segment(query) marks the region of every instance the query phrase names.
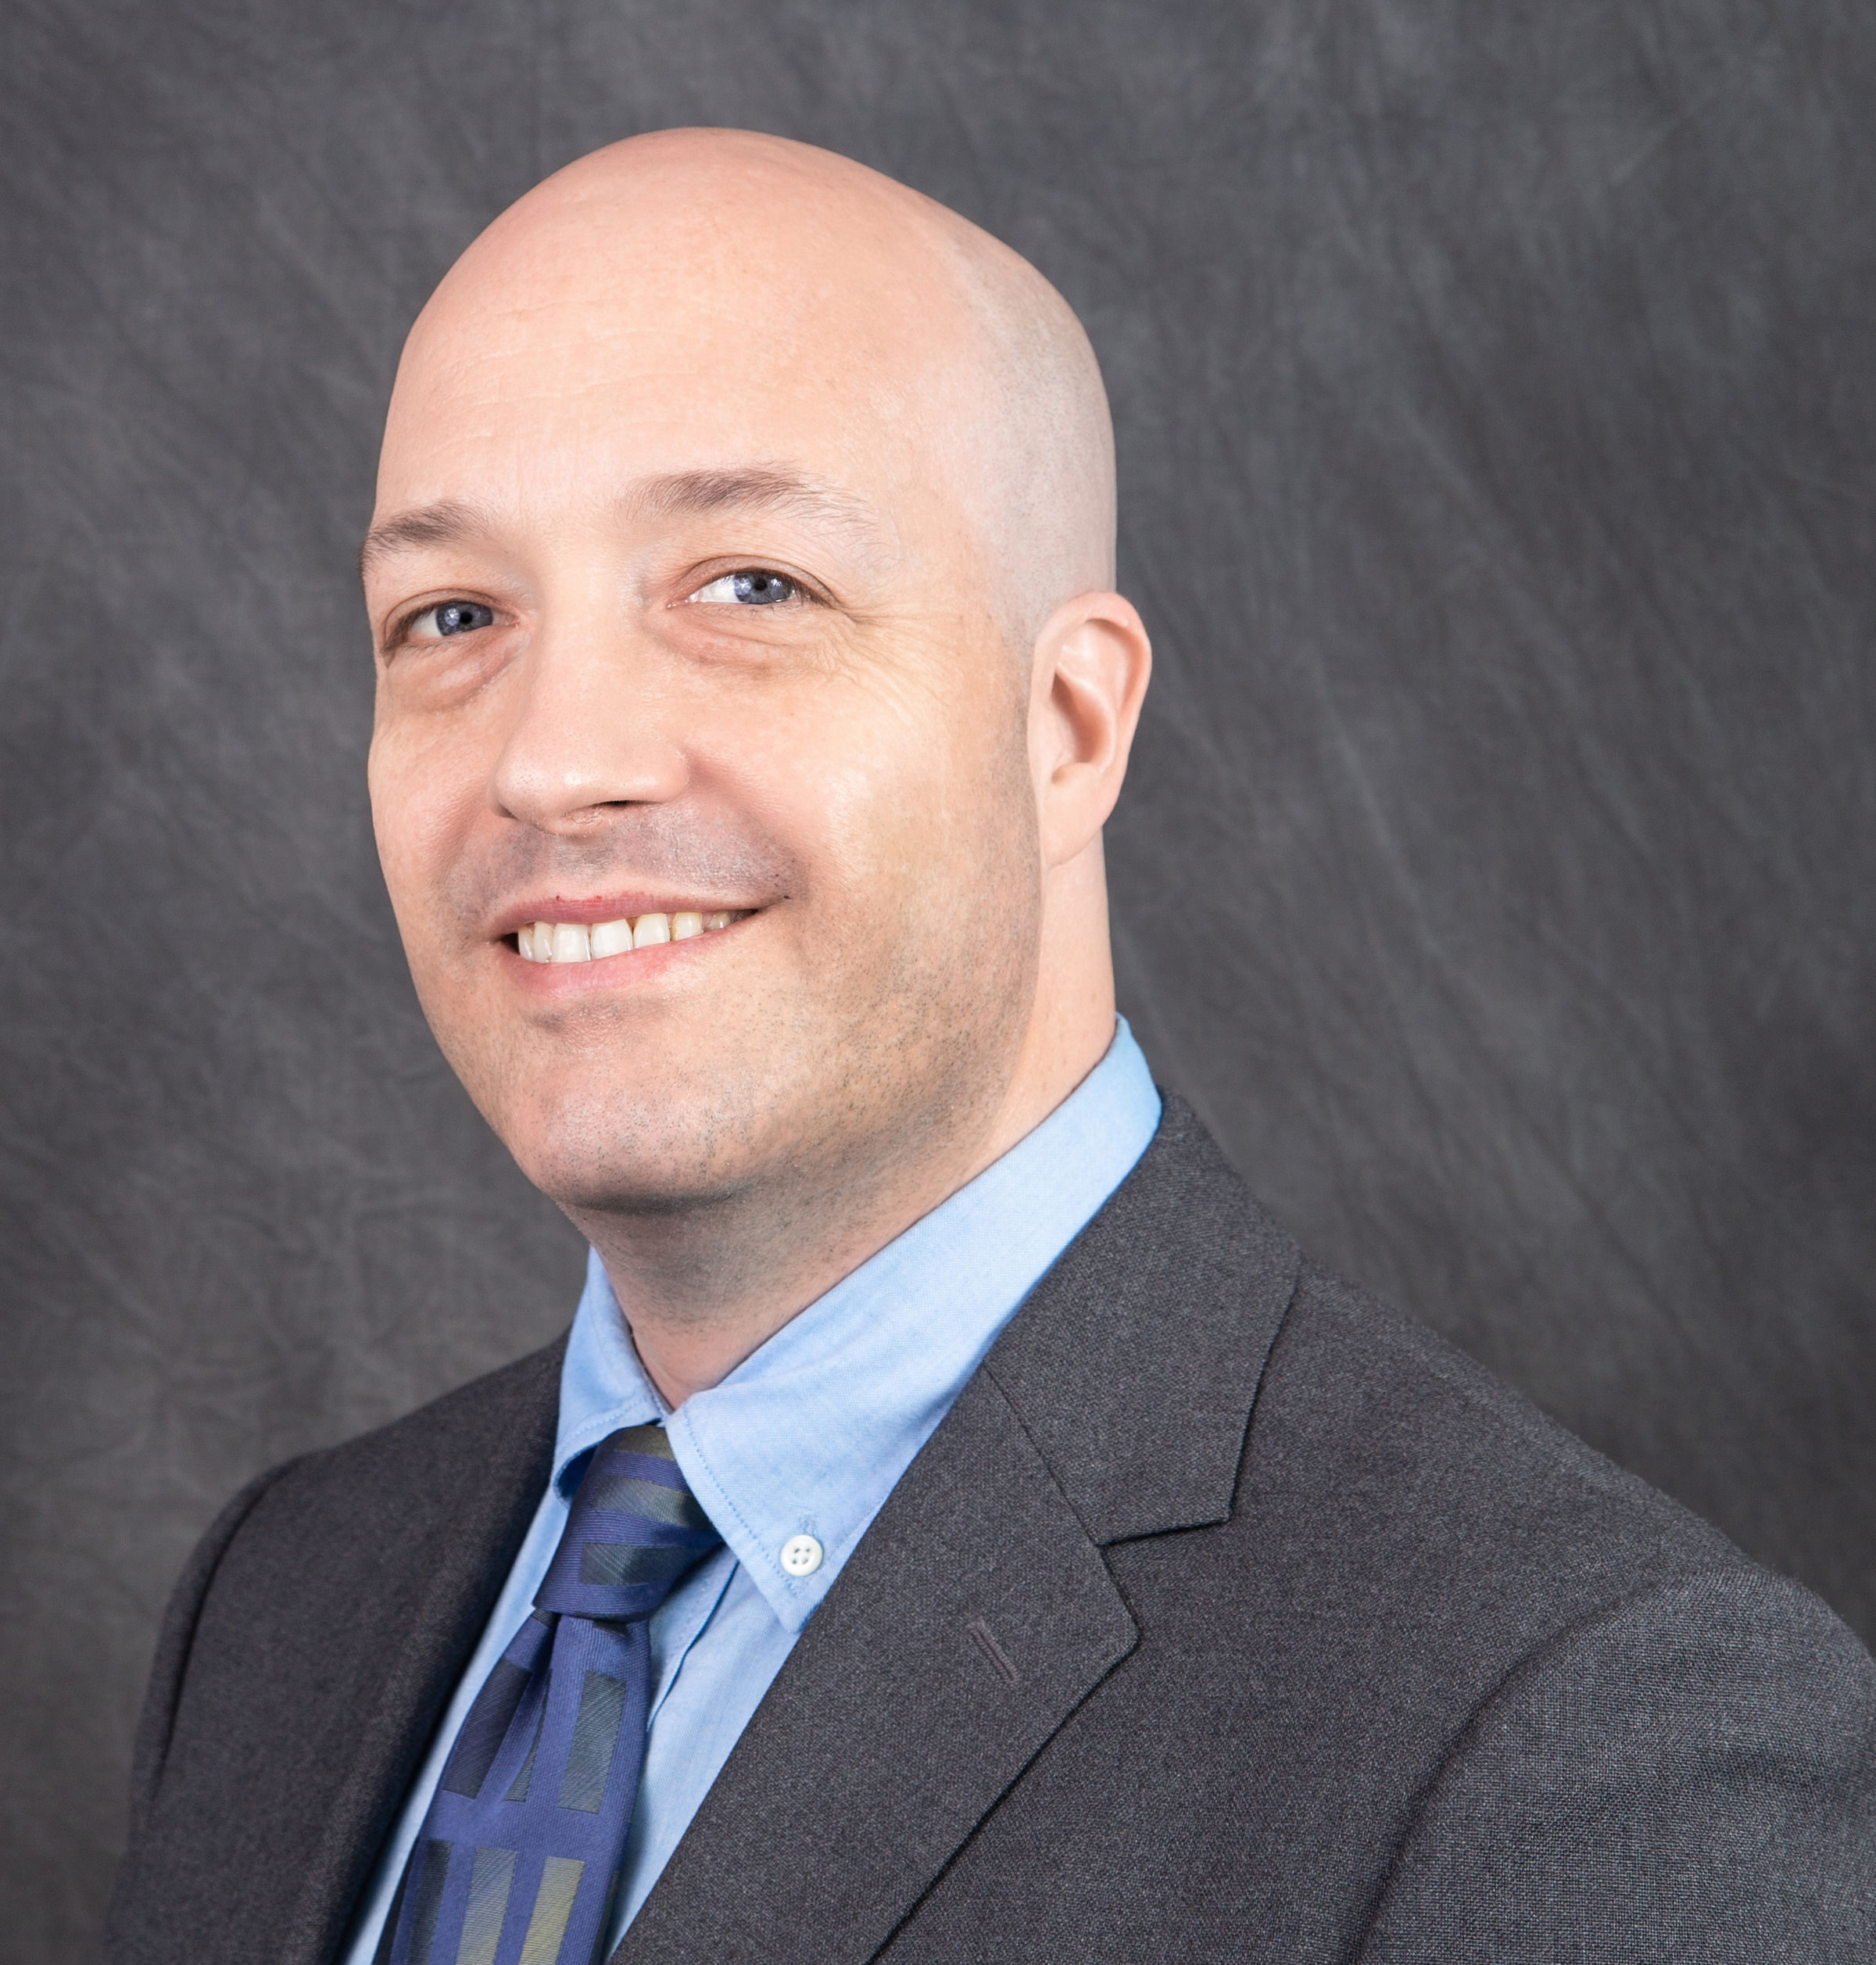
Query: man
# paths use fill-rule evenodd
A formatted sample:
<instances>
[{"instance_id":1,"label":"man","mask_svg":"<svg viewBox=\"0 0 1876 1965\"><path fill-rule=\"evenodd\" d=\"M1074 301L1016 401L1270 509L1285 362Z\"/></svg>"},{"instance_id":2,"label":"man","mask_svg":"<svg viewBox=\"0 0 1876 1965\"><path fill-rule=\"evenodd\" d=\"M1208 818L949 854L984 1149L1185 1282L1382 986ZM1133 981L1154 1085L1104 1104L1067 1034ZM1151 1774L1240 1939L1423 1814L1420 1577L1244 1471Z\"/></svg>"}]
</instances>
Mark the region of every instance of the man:
<instances>
[{"instance_id":1,"label":"man","mask_svg":"<svg viewBox=\"0 0 1876 1965\"><path fill-rule=\"evenodd\" d=\"M1097 367L1077 323L1033 270L954 216L851 163L768 138L691 131L632 140L563 171L499 220L452 271L413 331L394 392L364 571L381 677L371 785L385 871L425 1011L481 1111L593 1250L571 1338L373 1436L263 1475L210 1531L177 1595L139 1741L133 1839L111 1918L114 1960L538 1965L551 1961L1847 1960L1876 1956L1876 1666L1822 1606L1566 1436L1434 1337L1312 1267L1249 1201L1187 1108L1158 1096L1114 1008L1101 849L1148 675L1147 635L1112 583L1112 441Z\"/></svg>"}]
</instances>

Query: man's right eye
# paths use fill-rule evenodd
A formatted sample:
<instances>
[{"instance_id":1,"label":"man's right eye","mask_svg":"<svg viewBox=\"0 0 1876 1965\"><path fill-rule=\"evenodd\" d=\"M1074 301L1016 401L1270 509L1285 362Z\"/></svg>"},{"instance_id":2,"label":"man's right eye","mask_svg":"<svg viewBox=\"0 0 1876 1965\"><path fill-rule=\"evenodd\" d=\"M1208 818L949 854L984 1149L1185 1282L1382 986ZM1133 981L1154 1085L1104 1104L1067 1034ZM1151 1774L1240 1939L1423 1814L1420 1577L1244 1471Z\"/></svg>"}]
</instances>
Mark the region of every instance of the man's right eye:
<instances>
[{"instance_id":1,"label":"man's right eye","mask_svg":"<svg viewBox=\"0 0 1876 1965\"><path fill-rule=\"evenodd\" d=\"M441 639L492 626L496 617L492 608L482 603L453 600L426 610L412 619L406 632L408 639Z\"/></svg>"}]
</instances>

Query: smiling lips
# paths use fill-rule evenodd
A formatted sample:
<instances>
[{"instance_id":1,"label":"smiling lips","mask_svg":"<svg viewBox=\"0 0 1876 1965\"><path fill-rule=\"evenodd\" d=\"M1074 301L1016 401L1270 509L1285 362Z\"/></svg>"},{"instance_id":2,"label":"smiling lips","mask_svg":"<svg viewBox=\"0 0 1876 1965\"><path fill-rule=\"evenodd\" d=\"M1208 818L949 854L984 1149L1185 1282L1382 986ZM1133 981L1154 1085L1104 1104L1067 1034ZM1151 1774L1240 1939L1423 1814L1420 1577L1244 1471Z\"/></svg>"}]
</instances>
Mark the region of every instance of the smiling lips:
<instances>
[{"instance_id":1,"label":"smiling lips","mask_svg":"<svg viewBox=\"0 0 1876 1965\"><path fill-rule=\"evenodd\" d=\"M521 927L517 934L517 950L524 961L546 964L585 963L720 930L745 918L750 910L646 914L633 919L622 918L591 925L539 922Z\"/></svg>"}]
</instances>

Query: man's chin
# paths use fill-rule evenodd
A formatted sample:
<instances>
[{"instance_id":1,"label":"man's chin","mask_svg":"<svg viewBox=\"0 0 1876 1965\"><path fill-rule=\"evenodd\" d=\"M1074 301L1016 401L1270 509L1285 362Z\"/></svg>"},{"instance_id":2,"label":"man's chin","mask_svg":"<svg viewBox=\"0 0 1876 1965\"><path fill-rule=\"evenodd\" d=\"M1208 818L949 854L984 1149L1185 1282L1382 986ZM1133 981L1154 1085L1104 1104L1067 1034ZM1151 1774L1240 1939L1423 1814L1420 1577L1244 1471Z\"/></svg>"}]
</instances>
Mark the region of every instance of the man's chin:
<instances>
[{"instance_id":1,"label":"man's chin","mask_svg":"<svg viewBox=\"0 0 1876 1965\"><path fill-rule=\"evenodd\" d=\"M597 1095L586 1086L568 1097L529 1100L523 1109L507 1113L496 1128L528 1179L560 1206L574 1213L657 1213L706 1208L729 1200L758 1176L765 1155L750 1113L732 1102L636 1088Z\"/></svg>"}]
</instances>

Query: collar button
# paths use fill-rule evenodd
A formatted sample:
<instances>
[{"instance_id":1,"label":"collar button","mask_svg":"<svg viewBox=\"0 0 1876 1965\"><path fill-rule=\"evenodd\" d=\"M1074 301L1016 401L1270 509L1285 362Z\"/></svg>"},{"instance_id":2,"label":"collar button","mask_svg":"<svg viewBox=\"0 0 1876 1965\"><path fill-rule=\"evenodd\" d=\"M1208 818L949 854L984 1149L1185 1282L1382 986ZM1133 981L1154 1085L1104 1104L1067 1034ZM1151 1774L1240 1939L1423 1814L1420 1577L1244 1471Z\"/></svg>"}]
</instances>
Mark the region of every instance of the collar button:
<instances>
[{"instance_id":1,"label":"collar button","mask_svg":"<svg viewBox=\"0 0 1876 1965\"><path fill-rule=\"evenodd\" d=\"M798 1578L810 1576L819 1569L825 1556L822 1544L812 1535L804 1534L790 1537L782 1547L779 1555L780 1564L786 1574Z\"/></svg>"}]
</instances>

